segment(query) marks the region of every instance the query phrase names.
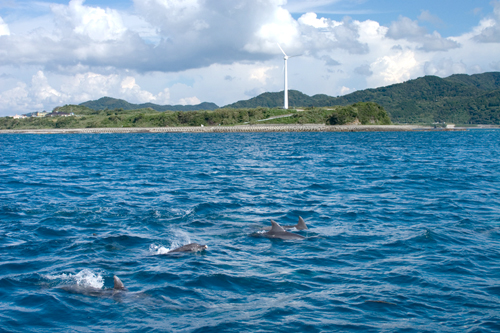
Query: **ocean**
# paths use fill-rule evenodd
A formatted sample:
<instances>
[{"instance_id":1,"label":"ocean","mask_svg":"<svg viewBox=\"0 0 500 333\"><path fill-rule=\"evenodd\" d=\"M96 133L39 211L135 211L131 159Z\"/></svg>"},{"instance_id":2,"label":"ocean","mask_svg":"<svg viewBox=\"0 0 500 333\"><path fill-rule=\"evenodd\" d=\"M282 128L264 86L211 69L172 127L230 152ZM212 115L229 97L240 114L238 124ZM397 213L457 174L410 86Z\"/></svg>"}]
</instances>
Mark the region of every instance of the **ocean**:
<instances>
[{"instance_id":1,"label":"ocean","mask_svg":"<svg viewBox=\"0 0 500 333\"><path fill-rule=\"evenodd\" d=\"M161 134L134 134L0 135L0 332L84 332L99 331L130 332L499 332L500 324L500 130L471 130L460 132L279 133ZM273 220L283 225L294 225L301 215L310 229L293 232L306 237L302 240L268 239L262 230ZM208 245L208 250L172 256L168 251L191 242ZM128 291L112 291L114 275L121 279Z\"/></svg>"}]
</instances>

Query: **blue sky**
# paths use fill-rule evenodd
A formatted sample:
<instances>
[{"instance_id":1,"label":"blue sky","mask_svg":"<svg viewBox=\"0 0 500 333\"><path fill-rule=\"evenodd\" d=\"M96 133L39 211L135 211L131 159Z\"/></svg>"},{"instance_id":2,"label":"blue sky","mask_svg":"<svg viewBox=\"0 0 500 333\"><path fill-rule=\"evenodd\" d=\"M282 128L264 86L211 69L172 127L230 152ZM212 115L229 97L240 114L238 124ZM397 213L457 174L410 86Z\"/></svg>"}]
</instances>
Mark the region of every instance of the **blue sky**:
<instances>
[{"instance_id":1,"label":"blue sky","mask_svg":"<svg viewBox=\"0 0 500 333\"><path fill-rule=\"evenodd\" d=\"M214 102L221 106L268 91L281 91L283 86L282 68L283 62L277 42L290 54L302 54L289 60L289 87L311 95L322 93L336 96L367 88L372 88L405 81L426 75L448 76L457 73L472 74L500 70L500 0L486 1L442 0L400 1L378 0L317 0L305 1L287 0L150 0L116 1L81 0L30 1L0 0L0 116L52 109L58 105L75 104L105 96L120 98L136 103L150 102L160 104L196 104L203 101Z\"/></svg>"}]
</instances>

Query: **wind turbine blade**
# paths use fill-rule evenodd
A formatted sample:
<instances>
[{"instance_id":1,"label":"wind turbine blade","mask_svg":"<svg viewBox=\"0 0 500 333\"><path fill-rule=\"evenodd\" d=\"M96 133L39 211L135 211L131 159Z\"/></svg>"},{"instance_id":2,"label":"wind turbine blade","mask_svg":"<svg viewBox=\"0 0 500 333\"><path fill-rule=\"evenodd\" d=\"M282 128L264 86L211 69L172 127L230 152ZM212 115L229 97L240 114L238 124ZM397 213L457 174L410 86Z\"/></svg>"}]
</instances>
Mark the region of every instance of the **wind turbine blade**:
<instances>
[{"instance_id":1,"label":"wind turbine blade","mask_svg":"<svg viewBox=\"0 0 500 333\"><path fill-rule=\"evenodd\" d=\"M290 58L295 57L299 57L303 55L304 54L300 54L298 55L294 55L288 57Z\"/></svg>"},{"instance_id":2,"label":"wind turbine blade","mask_svg":"<svg viewBox=\"0 0 500 333\"><path fill-rule=\"evenodd\" d=\"M285 52L281 47L279 44L277 44L280 49L285 56L287 56Z\"/></svg>"}]
</instances>

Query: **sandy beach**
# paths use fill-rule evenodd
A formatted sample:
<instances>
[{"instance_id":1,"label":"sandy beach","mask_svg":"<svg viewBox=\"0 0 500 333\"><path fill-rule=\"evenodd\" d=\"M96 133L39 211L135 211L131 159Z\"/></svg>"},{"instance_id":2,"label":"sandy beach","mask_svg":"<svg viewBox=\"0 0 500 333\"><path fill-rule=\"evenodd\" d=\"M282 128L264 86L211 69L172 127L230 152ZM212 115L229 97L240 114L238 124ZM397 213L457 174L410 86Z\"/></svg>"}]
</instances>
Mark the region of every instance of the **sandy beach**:
<instances>
[{"instance_id":1,"label":"sandy beach","mask_svg":"<svg viewBox=\"0 0 500 333\"><path fill-rule=\"evenodd\" d=\"M302 125L250 125L228 126L180 127L164 127L134 128L130 127L124 128L88 128L66 129L33 129L11 130L0 130L0 134L78 134L121 133L216 133L261 132L368 132L399 131L432 130L432 128L413 125L349 125L329 126L322 124L306 124Z\"/></svg>"}]
</instances>

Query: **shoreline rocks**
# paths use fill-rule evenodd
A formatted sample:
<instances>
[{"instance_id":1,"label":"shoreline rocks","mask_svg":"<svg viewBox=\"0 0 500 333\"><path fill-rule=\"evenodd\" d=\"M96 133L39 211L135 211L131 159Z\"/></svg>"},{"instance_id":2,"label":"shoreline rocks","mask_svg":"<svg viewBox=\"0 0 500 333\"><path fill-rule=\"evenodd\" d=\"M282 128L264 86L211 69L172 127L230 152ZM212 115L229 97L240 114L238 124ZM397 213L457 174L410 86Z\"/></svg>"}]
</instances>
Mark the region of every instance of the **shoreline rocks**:
<instances>
[{"instance_id":1,"label":"shoreline rocks","mask_svg":"<svg viewBox=\"0 0 500 333\"><path fill-rule=\"evenodd\" d=\"M413 125L333 125L315 124L293 125L268 124L264 125L248 125L226 126L182 127L161 127L139 128L131 127L121 128L88 128L66 129L30 129L8 130L0 130L0 134L90 134L113 133L231 133L264 132L380 132L384 131L391 132L396 131L435 130L431 128ZM459 131L462 129L440 129L448 131Z\"/></svg>"}]
</instances>

